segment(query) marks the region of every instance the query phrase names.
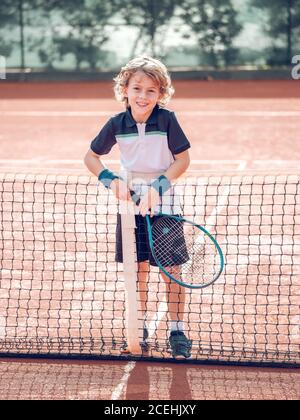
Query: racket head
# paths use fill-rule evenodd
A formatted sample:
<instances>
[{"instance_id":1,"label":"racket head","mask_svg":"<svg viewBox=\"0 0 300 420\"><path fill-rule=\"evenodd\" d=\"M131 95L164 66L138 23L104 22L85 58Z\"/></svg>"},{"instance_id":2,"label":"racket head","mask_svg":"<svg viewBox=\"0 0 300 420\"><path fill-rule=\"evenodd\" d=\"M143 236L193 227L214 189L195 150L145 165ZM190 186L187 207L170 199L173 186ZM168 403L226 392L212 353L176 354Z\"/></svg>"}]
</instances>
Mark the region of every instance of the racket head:
<instances>
[{"instance_id":1,"label":"racket head","mask_svg":"<svg viewBox=\"0 0 300 420\"><path fill-rule=\"evenodd\" d=\"M152 224L149 217L147 217L147 223L149 238L149 243L153 257L159 268L172 280L182 286L193 289L198 289L206 287L215 282L220 276L224 267L224 257L221 249L215 238L203 227L192 222L177 216L167 215L162 214L160 218Z\"/></svg>"}]
</instances>

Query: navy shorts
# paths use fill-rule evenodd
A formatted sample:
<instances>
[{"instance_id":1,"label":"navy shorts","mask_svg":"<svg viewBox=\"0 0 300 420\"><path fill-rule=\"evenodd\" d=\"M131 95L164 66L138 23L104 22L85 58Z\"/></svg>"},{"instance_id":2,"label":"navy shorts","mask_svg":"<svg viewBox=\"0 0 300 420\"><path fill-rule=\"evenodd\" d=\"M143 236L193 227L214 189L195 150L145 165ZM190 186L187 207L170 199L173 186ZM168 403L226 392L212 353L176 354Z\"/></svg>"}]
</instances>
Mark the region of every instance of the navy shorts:
<instances>
[{"instance_id":1,"label":"navy shorts","mask_svg":"<svg viewBox=\"0 0 300 420\"><path fill-rule=\"evenodd\" d=\"M136 242L137 262L144 262L149 261L151 266L158 266L154 259L149 246L147 226L146 218L140 215L135 216L136 227L135 232ZM116 238L116 262L123 263L122 239L121 217L118 213L117 217ZM190 258L188 258L187 252L182 254L182 258L176 261L178 265L184 264ZM150 219L152 224L163 216L155 216ZM184 236L182 231L182 239L184 242Z\"/></svg>"}]
</instances>

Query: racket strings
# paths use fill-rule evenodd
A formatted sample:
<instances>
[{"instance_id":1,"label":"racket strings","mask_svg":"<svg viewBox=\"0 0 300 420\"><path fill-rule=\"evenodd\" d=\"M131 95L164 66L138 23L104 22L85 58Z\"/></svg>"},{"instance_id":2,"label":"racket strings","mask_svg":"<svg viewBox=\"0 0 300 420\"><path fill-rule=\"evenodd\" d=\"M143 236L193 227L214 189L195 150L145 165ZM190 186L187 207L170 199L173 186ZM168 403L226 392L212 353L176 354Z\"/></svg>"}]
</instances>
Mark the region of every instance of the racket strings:
<instances>
[{"instance_id":1,"label":"racket strings","mask_svg":"<svg viewBox=\"0 0 300 420\"><path fill-rule=\"evenodd\" d=\"M162 266L179 281L193 285L203 284L211 281L214 276L216 276L220 268L220 258L216 247L208 235L204 234L198 227L191 224L175 218L162 217L152 225L152 232L153 250L156 258L160 264Z\"/></svg>"},{"instance_id":2,"label":"racket strings","mask_svg":"<svg viewBox=\"0 0 300 420\"><path fill-rule=\"evenodd\" d=\"M216 275L219 271L220 263L217 250L215 246L207 236L207 239L203 233L197 228L193 228L193 233L190 233L187 238L186 245L190 260L182 266L182 270L183 274L187 275L196 283L200 282L200 280L207 283L211 277ZM201 240L201 243L198 243L199 239Z\"/></svg>"},{"instance_id":3,"label":"racket strings","mask_svg":"<svg viewBox=\"0 0 300 420\"><path fill-rule=\"evenodd\" d=\"M177 265L181 262L181 258L176 257L181 255L186 251L184 238L183 233L182 222L178 221L179 220L163 217L156 222L152 227L152 235L153 245L156 257L164 267L171 267ZM189 259L187 254L185 259Z\"/></svg>"}]
</instances>

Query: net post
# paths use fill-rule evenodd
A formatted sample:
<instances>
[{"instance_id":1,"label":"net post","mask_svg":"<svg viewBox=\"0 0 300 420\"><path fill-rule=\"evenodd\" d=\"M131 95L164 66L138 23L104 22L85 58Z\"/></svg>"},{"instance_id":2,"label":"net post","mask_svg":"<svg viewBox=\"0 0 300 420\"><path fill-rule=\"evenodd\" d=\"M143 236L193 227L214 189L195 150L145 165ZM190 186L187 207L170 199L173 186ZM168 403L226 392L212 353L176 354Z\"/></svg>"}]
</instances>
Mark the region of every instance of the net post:
<instances>
[{"instance_id":1,"label":"net post","mask_svg":"<svg viewBox=\"0 0 300 420\"><path fill-rule=\"evenodd\" d=\"M141 347L139 343L139 327L137 279L138 281L137 272L136 253L135 230L134 204L125 201L120 204L122 235L123 263L125 291L125 305L126 327L128 350L131 353L136 355L141 353Z\"/></svg>"}]
</instances>

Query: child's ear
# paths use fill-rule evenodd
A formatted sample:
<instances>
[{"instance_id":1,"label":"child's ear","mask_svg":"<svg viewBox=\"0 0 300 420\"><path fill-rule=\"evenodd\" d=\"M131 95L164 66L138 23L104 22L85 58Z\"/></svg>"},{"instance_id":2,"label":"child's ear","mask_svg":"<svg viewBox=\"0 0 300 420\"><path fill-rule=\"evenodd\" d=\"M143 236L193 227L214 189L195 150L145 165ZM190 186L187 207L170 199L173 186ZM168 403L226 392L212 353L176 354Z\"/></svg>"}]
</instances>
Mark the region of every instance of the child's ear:
<instances>
[{"instance_id":1,"label":"child's ear","mask_svg":"<svg viewBox=\"0 0 300 420\"><path fill-rule=\"evenodd\" d=\"M123 96L126 98L128 98L128 88L129 87L125 86L122 88L123 92Z\"/></svg>"}]
</instances>

